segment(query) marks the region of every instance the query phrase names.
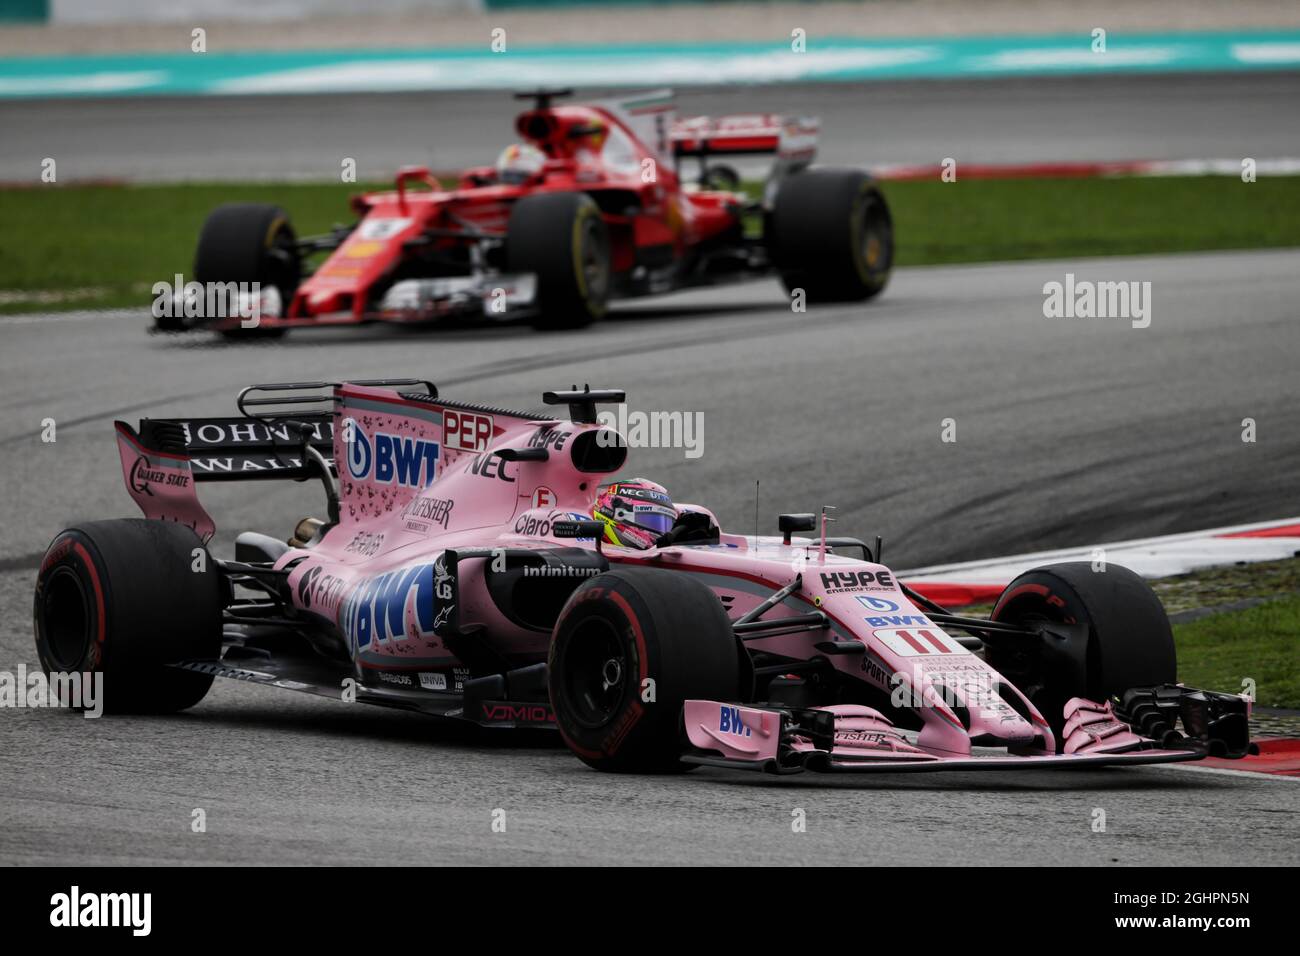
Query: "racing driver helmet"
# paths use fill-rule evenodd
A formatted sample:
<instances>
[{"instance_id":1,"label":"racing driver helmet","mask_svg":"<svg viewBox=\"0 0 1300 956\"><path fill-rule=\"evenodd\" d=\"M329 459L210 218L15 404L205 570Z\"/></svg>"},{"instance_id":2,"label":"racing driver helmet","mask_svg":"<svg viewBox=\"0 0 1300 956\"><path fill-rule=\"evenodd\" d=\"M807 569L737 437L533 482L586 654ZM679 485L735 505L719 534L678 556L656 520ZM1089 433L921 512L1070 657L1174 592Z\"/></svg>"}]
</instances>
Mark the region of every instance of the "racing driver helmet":
<instances>
[{"instance_id":1,"label":"racing driver helmet","mask_svg":"<svg viewBox=\"0 0 1300 956\"><path fill-rule=\"evenodd\" d=\"M665 488L657 483L641 478L620 480L599 486L592 508L592 516L604 524L604 539L610 543L636 549L648 549L674 525L678 512Z\"/></svg>"},{"instance_id":2,"label":"racing driver helmet","mask_svg":"<svg viewBox=\"0 0 1300 956\"><path fill-rule=\"evenodd\" d=\"M541 171L546 160L545 154L537 147L524 143L516 143L508 146L500 153L496 165L498 180L503 183L516 185L524 183Z\"/></svg>"}]
</instances>

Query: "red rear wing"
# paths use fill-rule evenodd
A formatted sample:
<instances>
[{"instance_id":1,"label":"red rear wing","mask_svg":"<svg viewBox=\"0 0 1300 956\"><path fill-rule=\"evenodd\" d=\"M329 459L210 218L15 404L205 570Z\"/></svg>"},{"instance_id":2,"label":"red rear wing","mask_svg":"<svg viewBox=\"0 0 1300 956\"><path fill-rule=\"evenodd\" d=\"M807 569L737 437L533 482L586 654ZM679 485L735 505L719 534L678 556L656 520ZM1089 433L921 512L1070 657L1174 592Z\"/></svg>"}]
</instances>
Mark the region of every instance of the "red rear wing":
<instances>
[{"instance_id":1,"label":"red rear wing","mask_svg":"<svg viewBox=\"0 0 1300 956\"><path fill-rule=\"evenodd\" d=\"M789 117L776 114L736 114L717 117L700 116L683 119L674 123L671 134L674 156L685 156L774 154L786 159L808 162L815 156L820 121L812 117Z\"/></svg>"}]
</instances>

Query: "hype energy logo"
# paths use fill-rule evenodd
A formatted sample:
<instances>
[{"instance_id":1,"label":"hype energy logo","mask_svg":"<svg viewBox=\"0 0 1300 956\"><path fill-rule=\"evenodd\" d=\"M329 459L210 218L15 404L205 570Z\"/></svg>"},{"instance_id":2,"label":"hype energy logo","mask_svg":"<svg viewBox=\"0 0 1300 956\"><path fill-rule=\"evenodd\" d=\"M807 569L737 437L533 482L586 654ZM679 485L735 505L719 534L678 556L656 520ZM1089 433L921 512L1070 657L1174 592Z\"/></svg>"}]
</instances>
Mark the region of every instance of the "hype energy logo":
<instances>
[{"instance_id":1,"label":"hype energy logo","mask_svg":"<svg viewBox=\"0 0 1300 956\"><path fill-rule=\"evenodd\" d=\"M358 481L370 480L380 484L394 484L405 487L423 488L436 478L441 446L435 441L415 437L376 432L370 437L358 426L351 427L351 441L347 442L347 467L352 478Z\"/></svg>"}]
</instances>

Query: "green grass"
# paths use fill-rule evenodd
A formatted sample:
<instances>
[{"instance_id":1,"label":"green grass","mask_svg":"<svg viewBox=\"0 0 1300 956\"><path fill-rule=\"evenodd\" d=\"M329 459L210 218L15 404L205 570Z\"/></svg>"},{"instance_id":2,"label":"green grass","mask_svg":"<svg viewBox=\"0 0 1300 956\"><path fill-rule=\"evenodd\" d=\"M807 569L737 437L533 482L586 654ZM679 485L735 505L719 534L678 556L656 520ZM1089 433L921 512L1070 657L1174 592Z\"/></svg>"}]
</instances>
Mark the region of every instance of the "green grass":
<instances>
[{"instance_id":1,"label":"green grass","mask_svg":"<svg viewBox=\"0 0 1300 956\"><path fill-rule=\"evenodd\" d=\"M1192 609L1216 607L1254 598L1263 598L1300 593L1300 559L1292 557L1268 562L1258 562L1206 569L1152 581L1152 586L1169 614Z\"/></svg>"},{"instance_id":2,"label":"green grass","mask_svg":"<svg viewBox=\"0 0 1300 956\"><path fill-rule=\"evenodd\" d=\"M895 217L899 265L905 265L1291 246L1300 246L1300 177L1264 178L1249 185L1229 176L1156 178L997 180L958 182L896 182L883 185ZM189 278L195 239L210 208L227 201L275 202L288 209L300 235L323 231L336 222L352 221L347 198L367 184L270 183L262 184L209 183L135 186L76 185L0 190L0 312L53 308L121 306L146 303L150 286L179 272Z\"/></svg>"},{"instance_id":3,"label":"green grass","mask_svg":"<svg viewBox=\"0 0 1300 956\"><path fill-rule=\"evenodd\" d=\"M1230 177L1172 177L1154 178L995 180L948 184L933 182L886 183L884 189L894 211L899 264L905 265L1297 246L1300 240L1300 177L1265 178L1249 185Z\"/></svg>"},{"instance_id":4,"label":"green grass","mask_svg":"<svg viewBox=\"0 0 1300 956\"><path fill-rule=\"evenodd\" d=\"M1257 703L1263 706L1300 708L1300 596L1292 596L1268 602L1249 609L1213 615L1174 627L1179 664L1179 679L1191 686L1225 692L1242 693L1244 680L1254 680Z\"/></svg>"},{"instance_id":5,"label":"green grass","mask_svg":"<svg viewBox=\"0 0 1300 956\"><path fill-rule=\"evenodd\" d=\"M216 183L148 186L61 186L0 191L0 216L6 224L0 232L0 313L43 309L130 306L148 304L152 283L171 280L177 272L191 280L193 254L200 227L212 208L224 202L239 201L277 203L288 210L299 236L327 231L334 223L354 221L348 202L351 194L385 185L290 183L244 184ZM74 293L62 301L23 304L17 292Z\"/></svg>"}]
</instances>

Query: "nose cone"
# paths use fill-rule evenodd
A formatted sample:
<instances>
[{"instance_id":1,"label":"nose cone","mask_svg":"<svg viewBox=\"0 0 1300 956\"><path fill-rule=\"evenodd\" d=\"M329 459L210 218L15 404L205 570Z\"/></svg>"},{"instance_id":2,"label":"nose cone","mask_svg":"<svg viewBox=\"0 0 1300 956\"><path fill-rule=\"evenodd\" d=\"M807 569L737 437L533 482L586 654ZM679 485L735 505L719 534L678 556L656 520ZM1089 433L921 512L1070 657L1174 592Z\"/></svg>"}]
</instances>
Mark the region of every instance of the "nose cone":
<instances>
[{"instance_id":1,"label":"nose cone","mask_svg":"<svg viewBox=\"0 0 1300 956\"><path fill-rule=\"evenodd\" d=\"M967 728L970 744L977 746L1023 746L1032 744L1041 732L1014 708L1001 693L1005 683L999 675L972 654L955 660L933 663L925 671L925 680L933 689L936 698L946 704Z\"/></svg>"},{"instance_id":2,"label":"nose cone","mask_svg":"<svg viewBox=\"0 0 1300 956\"><path fill-rule=\"evenodd\" d=\"M1033 726L1018 714L1008 708L1009 714L992 710L982 714L972 711L971 716L971 731L972 743L979 746L1022 746L1032 744L1037 734Z\"/></svg>"}]
</instances>

